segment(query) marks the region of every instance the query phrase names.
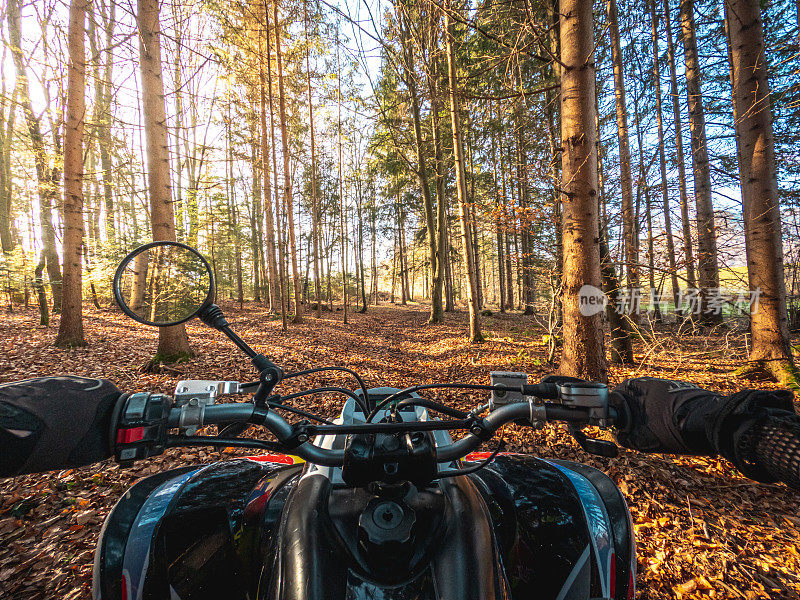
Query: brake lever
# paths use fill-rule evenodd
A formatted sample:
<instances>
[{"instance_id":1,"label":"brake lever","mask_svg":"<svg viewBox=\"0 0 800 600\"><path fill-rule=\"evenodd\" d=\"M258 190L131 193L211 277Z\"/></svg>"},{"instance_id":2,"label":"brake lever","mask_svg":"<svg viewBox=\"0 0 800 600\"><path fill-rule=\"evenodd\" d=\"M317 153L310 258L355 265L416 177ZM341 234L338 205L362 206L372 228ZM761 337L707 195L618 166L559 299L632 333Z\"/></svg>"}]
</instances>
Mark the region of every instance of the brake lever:
<instances>
[{"instance_id":1,"label":"brake lever","mask_svg":"<svg viewBox=\"0 0 800 600\"><path fill-rule=\"evenodd\" d=\"M610 441L590 438L577 427L570 425L568 428L570 433L584 451L590 454L600 456L611 458L616 458L618 455L618 449L617 445Z\"/></svg>"}]
</instances>

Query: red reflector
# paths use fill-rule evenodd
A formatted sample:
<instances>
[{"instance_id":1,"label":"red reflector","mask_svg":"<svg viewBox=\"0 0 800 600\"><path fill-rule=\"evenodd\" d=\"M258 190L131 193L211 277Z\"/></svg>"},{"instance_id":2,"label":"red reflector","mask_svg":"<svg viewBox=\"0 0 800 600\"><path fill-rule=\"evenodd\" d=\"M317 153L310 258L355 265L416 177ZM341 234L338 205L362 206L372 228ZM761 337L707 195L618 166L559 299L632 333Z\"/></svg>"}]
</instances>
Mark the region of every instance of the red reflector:
<instances>
[{"instance_id":1,"label":"red reflector","mask_svg":"<svg viewBox=\"0 0 800 600\"><path fill-rule=\"evenodd\" d=\"M466 455L462 460L466 462L471 462L482 461L488 459L494 452L474 452ZM502 452L498 454L503 456L513 453L506 453Z\"/></svg>"},{"instance_id":2,"label":"red reflector","mask_svg":"<svg viewBox=\"0 0 800 600\"><path fill-rule=\"evenodd\" d=\"M261 455L247 456L242 458L256 462L264 462L278 464L292 465L296 463L294 456L274 453L266 453Z\"/></svg>"},{"instance_id":3,"label":"red reflector","mask_svg":"<svg viewBox=\"0 0 800 600\"><path fill-rule=\"evenodd\" d=\"M126 444L143 440L144 434L144 427L136 427L134 428L122 429L118 430L116 444Z\"/></svg>"}]
</instances>

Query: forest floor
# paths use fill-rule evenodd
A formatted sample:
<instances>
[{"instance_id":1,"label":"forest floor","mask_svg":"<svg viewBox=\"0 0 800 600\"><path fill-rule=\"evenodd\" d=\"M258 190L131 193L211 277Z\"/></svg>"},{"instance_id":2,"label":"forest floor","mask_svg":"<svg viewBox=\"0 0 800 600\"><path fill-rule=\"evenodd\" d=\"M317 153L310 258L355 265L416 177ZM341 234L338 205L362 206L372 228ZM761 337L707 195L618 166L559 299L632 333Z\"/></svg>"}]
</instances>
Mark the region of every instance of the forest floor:
<instances>
[{"instance_id":1,"label":"forest floor","mask_svg":"<svg viewBox=\"0 0 800 600\"><path fill-rule=\"evenodd\" d=\"M507 426L504 436L511 449L582 461L601 469L618 482L628 501L638 539L637 598L800 598L800 494L779 485L761 485L741 477L725 460L642 455L623 450L616 459L591 457L580 450L563 428L552 426L538 432ZM490 370L524 371L538 378L551 372L542 338L545 331L530 316L496 314L483 319L487 342L471 346L465 342L466 314L448 314L443 325L427 326L425 306L370 308L366 314L350 314L350 325L343 325L341 312L325 312L321 321L311 317L282 333L279 320L248 304L243 310L226 309L238 333L289 371L323 365L343 365L359 371L370 386L455 381L488 384ZM220 460L240 453L176 449L123 470L111 461L80 469L0 480L0 599L57 598L68 600L90 597L93 553L102 521L124 490L141 478L180 464ZM139 368L154 354L158 331L134 323L114 310L85 309L88 347L64 351L53 347L58 322L41 329L34 310L4 314L0 323L0 382L64 373L109 378L125 391L147 390L171 393L180 378L252 380L250 363L216 332L195 321L187 326L197 357L156 374L143 374ZM732 374L745 355L742 331L729 328L707 336L679 337L667 329L656 332L657 344L637 345L638 368L610 367L611 383L642 375L684 379L725 393L746 387ZM352 387L347 379L327 375L294 379L285 389L296 391L312 384L335 383ZM486 399L476 392L459 395L444 393L438 399L473 406ZM325 399L297 404L333 416L338 403Z\"/></svg>"}]
</instances>

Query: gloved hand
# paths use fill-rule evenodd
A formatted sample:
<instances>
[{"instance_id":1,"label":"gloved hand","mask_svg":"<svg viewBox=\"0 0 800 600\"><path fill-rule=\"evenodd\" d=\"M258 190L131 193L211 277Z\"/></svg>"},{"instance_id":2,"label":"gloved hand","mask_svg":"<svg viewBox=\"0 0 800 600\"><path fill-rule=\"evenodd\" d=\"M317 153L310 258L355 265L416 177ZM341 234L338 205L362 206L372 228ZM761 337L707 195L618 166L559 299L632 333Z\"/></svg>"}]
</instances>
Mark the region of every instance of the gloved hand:
<instances>
[{"instance_id":1,"label":"gloved hand","mask_svg":"<svg viewBox=\"0 0 800 600\"><path fill-rule=\"evenodd\" d=\"M708 418L712 417L724 401L724 397L717 393L702 389L692 383L647 377L624 380L609 394L609 402L620 412L622 424L616 436L619 443L625 447L647 453L665 453L699 455L712 455L716 454L705 427Z\"/></svg>"},{"instance_id":2,"label":"gloved hand","mask_svg":"<svg viewBox=\"0 0 800 600\"><path fill-rule=\"evenodd\" d=\"M784 428L800 421L800 417L794 414L792 392L784 390L744 390L728 396L702 389L691 383L647 377L625 380L610 393L609 400L620 415L620 425L616 437L621 445L641 452L715 456L721 455L729 460L744 474L752 479L768 482L781 478L789 484L785 475L775 476L774 460L762 461L765 426Z\"/></svg>"},{"instance_id":3,"label":"gloved hand","mask_svg":"<svg viewBox=\"0 0 800 600\"><path fill-rule=\"evenodd\" d=\"M107 380L67 376L37 378L0 385L0 477L83 466L111 457L113 453L117 420L125 397L117 387Z\"/></svg>"}]
</instances>

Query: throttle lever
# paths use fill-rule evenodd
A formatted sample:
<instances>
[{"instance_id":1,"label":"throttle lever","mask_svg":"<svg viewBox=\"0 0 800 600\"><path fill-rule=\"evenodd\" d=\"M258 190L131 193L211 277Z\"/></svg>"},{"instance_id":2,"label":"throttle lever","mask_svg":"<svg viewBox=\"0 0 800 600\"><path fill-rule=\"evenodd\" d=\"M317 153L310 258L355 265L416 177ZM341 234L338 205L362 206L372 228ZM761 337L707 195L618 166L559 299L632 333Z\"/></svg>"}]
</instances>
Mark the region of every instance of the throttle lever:
<instances>
[{"instance_id":1,"label":"throttle lever","mask_svg":"<svg viewBox=\"0 0 800 600\"><path fill-rule=\"evenodd\" d=\"M609 441L590 438L581 430L573 425L568 427L571 434L583 450L589 454L611 458L618 457L618 449L617 445Z\"/></svg>"}]
</instances>

